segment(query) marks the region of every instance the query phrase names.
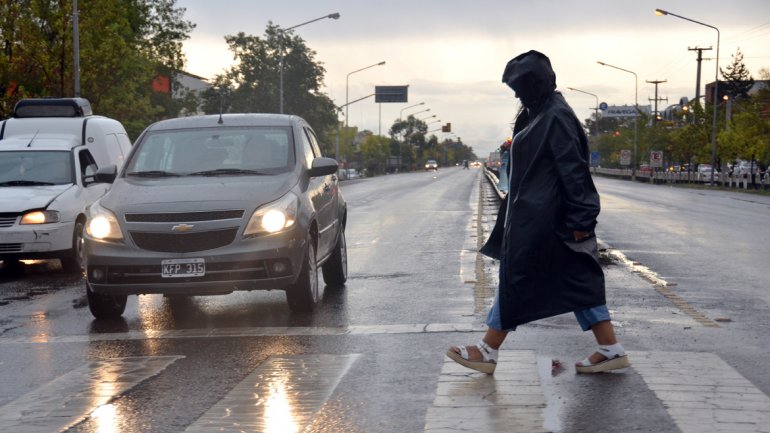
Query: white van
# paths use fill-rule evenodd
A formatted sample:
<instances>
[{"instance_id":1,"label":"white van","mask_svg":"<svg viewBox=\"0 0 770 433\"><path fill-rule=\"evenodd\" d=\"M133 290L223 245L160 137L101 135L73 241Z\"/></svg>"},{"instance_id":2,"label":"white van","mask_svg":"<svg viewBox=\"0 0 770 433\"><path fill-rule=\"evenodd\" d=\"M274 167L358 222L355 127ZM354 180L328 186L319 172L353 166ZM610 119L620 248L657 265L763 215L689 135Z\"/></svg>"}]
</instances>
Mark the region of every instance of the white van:
<instances>
[{"instance_id":1,"label":"white van","mask_svg":"<svg viewBox=\"0 0 770 433\"><path fill-rule=\"evenodd\" d=\"M60 259L65 270L79 272L82 266L82 235L86 207L104 194L110 185L95 182L94 175L99 167L114 165L120 168L131 147L131 143L123 126L116 120L93 115L88 101L81 98L31 99L19 101L15 107L13 117L0 123L0 259L6 264L26 259Z\"/></svg>"}]
</instances>

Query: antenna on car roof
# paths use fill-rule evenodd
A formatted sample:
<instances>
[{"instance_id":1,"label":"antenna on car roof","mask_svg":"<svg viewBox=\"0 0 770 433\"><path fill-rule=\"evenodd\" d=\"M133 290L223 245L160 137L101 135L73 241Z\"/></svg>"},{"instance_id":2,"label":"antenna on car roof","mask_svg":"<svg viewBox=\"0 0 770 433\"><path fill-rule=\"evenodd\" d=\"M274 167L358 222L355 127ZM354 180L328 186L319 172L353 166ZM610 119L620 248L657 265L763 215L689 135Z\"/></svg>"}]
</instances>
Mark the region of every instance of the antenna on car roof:
<instances>
[{"instance_id":1,"label":"antenna on car roof","mask_svg":"<svg viewBox=\"0 0 770 433\"><path fill-rule=\"evenodd\" d=\"M32 142L34 141L39 132L39 130L37 130L31 139L26 147L28 148L31 147Z\"/></svg>"}]
</instances>

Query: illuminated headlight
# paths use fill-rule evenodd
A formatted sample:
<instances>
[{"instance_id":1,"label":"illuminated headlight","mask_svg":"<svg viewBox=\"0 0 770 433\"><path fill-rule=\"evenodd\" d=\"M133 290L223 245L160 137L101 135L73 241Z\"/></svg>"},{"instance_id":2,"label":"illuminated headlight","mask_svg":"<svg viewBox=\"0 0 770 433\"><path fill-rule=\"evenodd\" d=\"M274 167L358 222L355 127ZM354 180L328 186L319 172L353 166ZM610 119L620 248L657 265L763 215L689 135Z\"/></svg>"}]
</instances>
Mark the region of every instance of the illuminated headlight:
<instances>
[{"instance_id":1,"label":"illuminated headlight","mask_svg":"<svg viewBox=\"0 0 770 433\"><path fill-rule=\"evenodd\" d=\"M113 213L105 208L101 207L98 202L91 205L87 211L87 216L86 233L93 238L100 240L109 240L114 241L124 239L117 219Z\"/></svg>"},{"instance_id":2,"label":"illuminated headlight","mask_svg":"<svg viewBox=\"0 0 770 433\"><path fill-rule=\"evenodd\" d=\"M244 236L254 236L277 233L293 226L296 220L298 205L298 197L291 193L289 193L281 198L258 209L253 213L244 231Z\"/></svg>"},{"instance_id":3,"label":"illuminated headlight","mask_svg":"<svg viewBox=\"0 0 770 433\"><path fill-rule=\"evenodd\" d=\"M31 224L46 224L60 222L59 213L56 211L30 211L32 212L25 213L20 220L20 224L24 225Z\"/></svg>"}]
</instances>

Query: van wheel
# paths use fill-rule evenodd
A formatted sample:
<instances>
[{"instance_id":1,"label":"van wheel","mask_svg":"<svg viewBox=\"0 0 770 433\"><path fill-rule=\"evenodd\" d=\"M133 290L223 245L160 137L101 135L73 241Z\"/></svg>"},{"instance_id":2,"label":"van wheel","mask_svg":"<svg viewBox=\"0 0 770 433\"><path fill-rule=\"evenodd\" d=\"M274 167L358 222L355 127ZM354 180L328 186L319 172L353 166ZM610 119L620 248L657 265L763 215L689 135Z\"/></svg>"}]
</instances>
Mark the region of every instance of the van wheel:
<instances>
[{"instance_id":1,"label":"van wheel","mask_svg":"<svg viewBox=\"0 0 770 433\"><path fill-rule=\"evenodd\" d=\"M81 273L83 270L84 255L83 246L83 237L84 225L82 222L78 221L75 225L73 236L72 248L69 256L61 259L62 268L65 272L72 273Z\"/></svg>"},{"instance_id":2,"label":"van wheel","mask_svg":"<svg viewBox=\"0 0 770 433\"><path fill-rule=\"evenodd\" d=\"M109 295L97 293L92 291L89 284L86 283L87 298L89 309L94 317L97 319L112 320L120 318L124 311L127 303L127 295Z\"/></svg>"},{"instance_id":3,"label":"van wheel","mask_svg":"<svg viewBox=\"0 0 770 433\"><path fill-rule=\"evenodd\" d=\"M340 232L338 241L334 251L327 261L323 264L322 269L323 277L325 282L328 286L337 287L344 285L347 279L347 259L346 240L344 230Z\"/></svg>"},{"instance_id":4,"label":"van wheel","mask_svg":"<svg viewBox=\"0 0 770 433\"><path fill-rule=\"evenodd\" d=\"M289 308L294 312L301 313L312 312L317 304L319 297L319 291L318 272L316 260L316 253L314 243L312 237L308 236L306 252L297 281L292 285L286 289L286 296Z\"/></svg>"}]
</instances>

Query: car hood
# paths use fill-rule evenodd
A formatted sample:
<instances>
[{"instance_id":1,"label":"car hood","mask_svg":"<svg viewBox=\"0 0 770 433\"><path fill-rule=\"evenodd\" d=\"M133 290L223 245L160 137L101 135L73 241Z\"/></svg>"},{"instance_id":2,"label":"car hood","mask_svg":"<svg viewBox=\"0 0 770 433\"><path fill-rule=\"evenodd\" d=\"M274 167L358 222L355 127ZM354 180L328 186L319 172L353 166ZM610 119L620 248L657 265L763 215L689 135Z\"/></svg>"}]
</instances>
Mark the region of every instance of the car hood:
<instances>
[{"instance_id":1,"label":"car hood","mask_svg":"<svg viewBox=\"0 0 770 433\"><path fill-rule=\"evenodd\" d=\"M5 187L0 187L0 212L20 212L32 209L44 209L60 195L74 185L71 184L62 184L64 185Z\"/></svg>"},{"instance_id":2,"label":"car hood","mask_svg":"<svg viewBox=\"0 0 770 433\"><path fill-rule=\"evenodd\" d=\"M149 212L184 212L229 209L242 209L248 211L279 198L288 192L296 183L296 175L288 174L264 176L193 177L151 179L142 179L122 178L115 182L110 190L100 201L102 205L118 213Z\"/></svg>"}]
</instances>

